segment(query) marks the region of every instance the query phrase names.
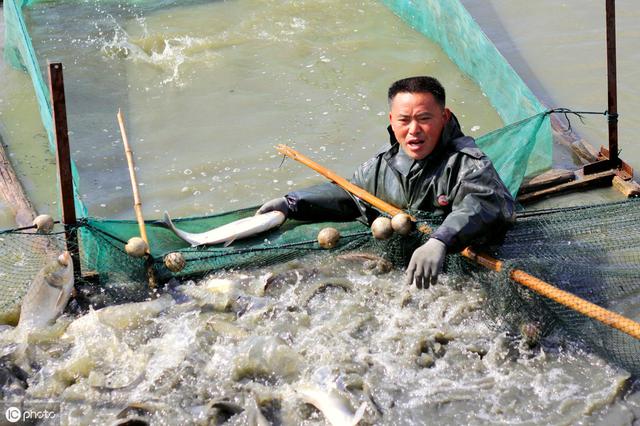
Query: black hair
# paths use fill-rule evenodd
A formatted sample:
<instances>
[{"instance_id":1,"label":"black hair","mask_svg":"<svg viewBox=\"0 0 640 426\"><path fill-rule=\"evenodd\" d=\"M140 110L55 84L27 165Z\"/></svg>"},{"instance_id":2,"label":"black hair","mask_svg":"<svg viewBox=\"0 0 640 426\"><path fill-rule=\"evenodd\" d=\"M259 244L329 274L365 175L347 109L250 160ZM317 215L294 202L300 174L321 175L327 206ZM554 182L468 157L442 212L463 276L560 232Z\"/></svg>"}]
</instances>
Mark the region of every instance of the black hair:
<instances>
[{"instance_id":1,"label":"black hair","mask_svg":"<svg viewBox=\"0 0 640 426\"><path fill-rule=\"evenodd\" d=\"M388 91L388 100L390 104L394 97L399 93L431 93L440 106L444 107L446 98L444 88L438 80L429 76L416 76L398 80L391 85Z\"/></svg>"}]
</instances>

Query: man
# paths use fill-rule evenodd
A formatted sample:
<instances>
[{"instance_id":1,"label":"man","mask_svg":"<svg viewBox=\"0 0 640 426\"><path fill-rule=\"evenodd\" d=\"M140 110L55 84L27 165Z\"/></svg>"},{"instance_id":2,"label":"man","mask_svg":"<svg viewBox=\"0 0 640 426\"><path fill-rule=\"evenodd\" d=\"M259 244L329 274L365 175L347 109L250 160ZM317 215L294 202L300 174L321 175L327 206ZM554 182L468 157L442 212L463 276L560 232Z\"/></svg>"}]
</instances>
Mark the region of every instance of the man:
<instances>
[{"instance_id":1,"label":"man","mask_svg":"<svg viewBox=\"0 0 640 426\"><path fill-rule=\"evenodd\" d=\"M457 119L445 105L445 90L435 78L423 76L403 79L392 84L388 93L390 109L388 128L391 146L360 166L352 177L352 182L387 202L400 208L427 211L446 216L442 224L431 235L427 242L415 250L407 268L407 284L415 283L418 288L426 288L437 281L447 250L455 252L470 244L486 241L490 234L497 234L515 221L514 201L492 164L471 138L463 135ZM258 214L278 209L288 217L303 220L349 220L364 215L370 224L378 213L334 184L328 183L291 193L266 203L259 209Z\"/></svg>"}]
</instances>

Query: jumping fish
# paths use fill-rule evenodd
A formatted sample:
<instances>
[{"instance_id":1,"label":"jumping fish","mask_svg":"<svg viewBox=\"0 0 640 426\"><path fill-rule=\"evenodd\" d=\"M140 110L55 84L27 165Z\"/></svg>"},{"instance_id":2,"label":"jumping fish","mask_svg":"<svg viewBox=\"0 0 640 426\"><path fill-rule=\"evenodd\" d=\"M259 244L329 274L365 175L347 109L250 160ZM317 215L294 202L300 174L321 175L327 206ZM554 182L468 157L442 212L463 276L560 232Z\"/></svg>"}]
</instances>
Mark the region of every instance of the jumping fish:
<instances>
[{"instance_id":1,"label":"jumping fish","mask_svg":"<svg viewBox=\"0 0 640 426\"><path fill-rule=\"evenodd\" d=\"M165 211L162 223L169 228L179 237L193 246L212 245L224 243L225 247L231 244L236 240L252 236L280 226L285 220L284 214L279 211L272 211L262 214L238 220L202 233L190 233L177 229L172 222L169 214Z\"/></svg>"},{"instance_id":2,"label":"jumping fish","mask_svg":"<svg viewBox=\"0 0 640 426\"><path fill-rule=\"evenodd\" d=\"M22 302L20 318L17 329L26 332L32 331L45 326L51 325L64 310L71 295L74 285L73 263L69 252L65 251L54 260L41 269L33 280Z\"/></svg>"},{"instance_id":3,"label":"jumping fish","mask_svg":"<svg viewBox=\"0 0 640 426\"><path fill-rule=\"evenodd\" d=\"M367 405L363 402L354 414L349 403L336 389L323 390L315 386L303 385L295 389L304 402L314 406L320 410L330 424L334 426L350 426L357 425L362 419Z\"/></svg>"}]
</instances>

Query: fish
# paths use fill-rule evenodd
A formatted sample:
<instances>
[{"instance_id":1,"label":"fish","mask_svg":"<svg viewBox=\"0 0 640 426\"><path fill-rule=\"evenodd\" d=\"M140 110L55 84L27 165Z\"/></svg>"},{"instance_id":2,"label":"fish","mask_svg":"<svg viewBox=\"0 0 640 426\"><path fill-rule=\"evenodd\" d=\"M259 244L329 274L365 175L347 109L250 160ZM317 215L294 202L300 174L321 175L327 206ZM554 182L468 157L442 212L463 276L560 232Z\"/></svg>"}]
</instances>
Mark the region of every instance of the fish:
<instances>
[{"instance_id":1,"label":"fish","mask_svg":"<svg viewBox=\"0 0 640 426\"><path fill-rule=\"evenodd\" d=\"M41 269L34 278L22 302L19 322L16 329L25 332L34 331L50 325L62 314L71 296L74 286L74 278L73 263L69 252L65 251Z\"/></svg>"},{"instance_id":2,"label":"fish","mask_svg":"<svg viewBox=\"0 0 640 426\"><path fill-rule=\"evenodd\" d=\"M355 412L353 412L347 399L342 395L338 391L335 387L329 390L325 390L313 385L301 385L297 387L296 391L303 401L316 407L324 416L329 423L334 426L350 426L358 424L363 418L366 407L366 403L363 402Z\"/></svg>"},{"instance_id":3,"label":"fish","mask_svg":"<svg viewBox=\"0 0 640 426\"><path fill-rule=\"evenodd\" d=\"M303 365L303 359L288 343L278 336L254 336L249 337L237 346L237 354L233 361L233 376L235 380L262 378L282 378L286 380L297 377Z\"/></svg>"},{"instance_id":4,"label":"fish","mask_svg":"<svg viewBox=\"0 0 640 426\"><path fill-rule=\"evenodd\" d=\"M193 247L208 245L212 245L224 243L225 248L236 240L249 237L269 230L280 226L286 219L285 215L279 211L273 211L238 220L202 233L190 233L176 228L167 212L165 210L163 219L160 223L172 230L177 236L188 243Z\"/></svg>"},{"instance_id":5,"label":"fish","mask_svg":"<svg viewBox=\"0 0 640 426\"><path fill-rule=\"evenodd\" d=\"M300 307L306 307L309 303L313 297L329 288L338 288L348 292L353 290L353 284L347 279L334 278L333 280L316 284L306 291L304 293L296 304Z\"/></svg>"}]
</instances>

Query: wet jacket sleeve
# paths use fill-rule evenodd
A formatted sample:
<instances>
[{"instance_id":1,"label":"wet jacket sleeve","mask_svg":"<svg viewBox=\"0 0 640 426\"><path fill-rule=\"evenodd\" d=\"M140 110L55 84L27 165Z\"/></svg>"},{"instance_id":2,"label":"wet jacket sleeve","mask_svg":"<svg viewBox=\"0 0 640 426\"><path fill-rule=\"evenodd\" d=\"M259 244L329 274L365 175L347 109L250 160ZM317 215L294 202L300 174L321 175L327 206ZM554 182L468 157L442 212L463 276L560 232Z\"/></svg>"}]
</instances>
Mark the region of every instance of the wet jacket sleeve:
<instances>
[{"instance_id":1,"label":"wet jacket sleeve","mask_svg":"<svg viewBox=\"0 0 640 426\"><path fill-rule=\"evenodd\" d=\"M455 185L449 193L449 198L451 205L451 211L432 236L445 243L450 251L458 251L473 243L481 243L487 241L496 235L502 234L506 228L515 221L515 204L511 195L501 180L492 164L486 157L476 158L469 156L463 156L458 179Z\"/></svg>"},{"instance_id":2,"label":"wet jacket sleeve","mask_svg":"<svg viewBox=\"0 0 640 426\"><path fill-rule=\"evenodd\" d=\"M293 219L308 221L343 221L354 220L360 216L360 212L355 202L350 194L338 186L332 183L327 183L288 193L285 197L288 203L290 211L289 217Z\"/></svg>"}]
</instances>

